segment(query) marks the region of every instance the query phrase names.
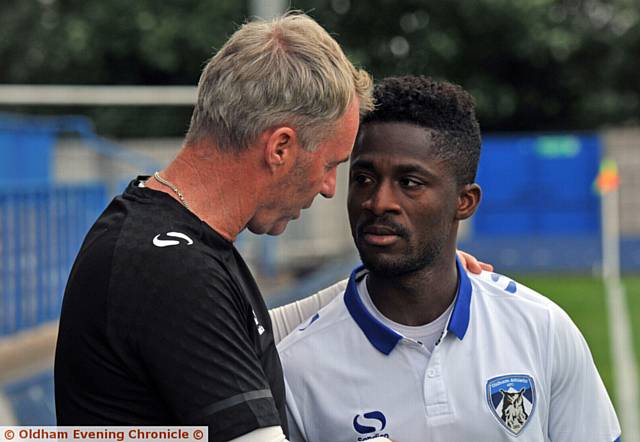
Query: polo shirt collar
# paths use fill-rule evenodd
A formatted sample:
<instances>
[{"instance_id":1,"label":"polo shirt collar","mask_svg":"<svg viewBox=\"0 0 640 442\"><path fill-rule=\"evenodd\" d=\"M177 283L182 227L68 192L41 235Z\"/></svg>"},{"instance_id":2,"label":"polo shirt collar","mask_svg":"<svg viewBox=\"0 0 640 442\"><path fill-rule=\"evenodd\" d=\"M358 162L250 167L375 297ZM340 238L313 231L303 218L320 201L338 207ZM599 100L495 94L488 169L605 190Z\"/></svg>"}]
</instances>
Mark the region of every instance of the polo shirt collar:
<instances>
[{"instance_id":1,"label":"polo shirt collar","mask_svg":"<svg viewBox=\"0 0 640 442\"><path fill-rule=\"evenodd\" d=\"M357 289L357 282L368 270L362 265L352 271L345 292L344 301L351 316L373 346L385 355L389 355L403 336L388 327L372 315L364 305ZM447 328L452 333L462 340L468 328L470 317L470 308L472 288L468 275L456 257L456 262L458 278L458 288L453 309Z\"/></svg>"}]
</instances>

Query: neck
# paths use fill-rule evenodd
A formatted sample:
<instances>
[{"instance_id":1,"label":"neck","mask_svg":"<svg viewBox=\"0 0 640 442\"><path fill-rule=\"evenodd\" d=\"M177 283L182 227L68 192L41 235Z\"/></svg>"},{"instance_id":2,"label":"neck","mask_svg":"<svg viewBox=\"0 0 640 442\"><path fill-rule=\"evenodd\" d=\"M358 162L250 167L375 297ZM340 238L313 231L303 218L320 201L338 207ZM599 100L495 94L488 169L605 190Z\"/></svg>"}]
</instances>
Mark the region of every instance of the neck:
<instances>
[{"instance_id":1,"label":"neck","mask_svg":"<svg viewBox=\"0 0 640 442\"><path fill-rule=\"evenodd\" d=\"M248 180L243 178L250 174L249 169L255 164L251 150L238 154L222 152L214 146L199 146L184 146L173 161L159 173L161 177L169 181L181 192L190 211L228 240L234 241L252 216L257 206L257 180ZM177 194L169 187L152 178L147 183L146 187L166 193L183 204Z\"/></svg>"},{"instance_id":2,"label":"neck","mask_svg":"<svg viewBox=\"0 0 640 442\"><path fill-rule=\"evenodd\" d=\"M443 252L436 263L418 271L398 276L392 276L380 275L370 272L367 281L367 287L373 303L384 316L398 323L410 326L418 326L427 324L438 318L452 303L456 295L458 280L457 270L455 262L455 248L451 254Z\"/></svg>"}]
</instances>

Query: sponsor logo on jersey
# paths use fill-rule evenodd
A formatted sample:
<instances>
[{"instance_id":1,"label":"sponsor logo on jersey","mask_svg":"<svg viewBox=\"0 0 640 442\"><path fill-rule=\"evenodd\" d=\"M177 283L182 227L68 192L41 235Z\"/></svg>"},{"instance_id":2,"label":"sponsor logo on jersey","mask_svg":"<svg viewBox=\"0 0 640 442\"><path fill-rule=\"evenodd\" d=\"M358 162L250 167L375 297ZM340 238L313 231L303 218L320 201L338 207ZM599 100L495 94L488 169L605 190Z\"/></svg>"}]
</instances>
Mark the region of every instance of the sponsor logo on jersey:
<instances>
[{"instance_id":1,"label":"sponsor logo on jersey","mask_svg":"<svg viewBox=\"0 0 640 442\"><path fill-rule=\"evenodd\" d=\"M182 243L187 245L191 245L194 243L192 239L184 233L178 232L168 232L165 234L160 234L156 235L153 239L153 245L160 248L178 245ZM161 239L160 237L164 235L165 237L177 238L179 239Z\"/></svg>"},{"instance_id":2,"label":"sponsor logo on jersey","mask_svg":"<svg viewBox=\"0 0 640 442\"><path fill-rule=\"evenodd\" d=\"M380 437L390 438L389 433L382 433L385 428L387 423L385 415L380 411L372 411L361 414L363 415L357 414L353 420L353 426L356 432L363 436L358 437L356 441L364 441Z\"/></svg>"},{"instance_id":3,"label":"sponsor logo on jersey","mask_svg":"<svg viewBox=\"0 0 640 442\"><path fill-rule=\"evenodd\" d=\"M488 381L486 385L487 401L492 412L501 424L514 435L519 435L523 430L530 419L535 407L536 402L534 381L531 376L522 374L510 374L493 378Z\"/></svg>"}]
</instances>

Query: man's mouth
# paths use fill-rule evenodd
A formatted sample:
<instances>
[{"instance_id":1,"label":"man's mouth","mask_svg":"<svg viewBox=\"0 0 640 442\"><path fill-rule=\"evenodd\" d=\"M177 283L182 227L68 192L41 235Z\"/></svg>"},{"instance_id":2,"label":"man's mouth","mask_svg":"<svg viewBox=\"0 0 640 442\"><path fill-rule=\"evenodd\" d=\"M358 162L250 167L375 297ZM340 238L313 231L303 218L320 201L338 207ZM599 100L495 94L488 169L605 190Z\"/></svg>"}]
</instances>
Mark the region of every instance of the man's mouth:
<instances>
[{"instance_id":1,"label":"man's mouth","mask_svg":"<svg viewBox=\"0 0 640 442\"><path fill-rule=\"evenodd\" d=\"M401 236L397 231L387 226L379 225L371 225L362 229L362 239L368 244L376 246L388 246L393 244L399 240Z\"/></svg>"}]
</instances>

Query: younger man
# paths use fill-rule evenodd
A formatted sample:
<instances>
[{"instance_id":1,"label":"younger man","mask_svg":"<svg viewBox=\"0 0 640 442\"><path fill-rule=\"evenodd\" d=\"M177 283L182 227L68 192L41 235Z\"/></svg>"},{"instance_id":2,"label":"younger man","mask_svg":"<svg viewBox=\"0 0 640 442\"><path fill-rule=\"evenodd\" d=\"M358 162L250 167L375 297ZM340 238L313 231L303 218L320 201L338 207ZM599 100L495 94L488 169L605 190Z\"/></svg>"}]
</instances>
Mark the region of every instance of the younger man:
<instances>
[{"instance_id":1,"label":"younger man","mask_svg":"<svg viewBox=\"0 0 640 442\"><path fill-rule=\"evenodd\" d=\"M611 442L620 438L620 426L584 339L565 312L547 298L495 272L469 276L455 259L458 222L473 215L482 193L475 181L481 141L472 97L459 87L419 76L386 79L375 88L376 109L364 117L351 158L348 209L353 237L364 265L354 270L346 286L343 282L326 290L340 293L338 297L279 345L287 389L287 402L292 441L362 441L381 436L402 442L520 441L592 441Z\"/></svg>"}]
</instances>

